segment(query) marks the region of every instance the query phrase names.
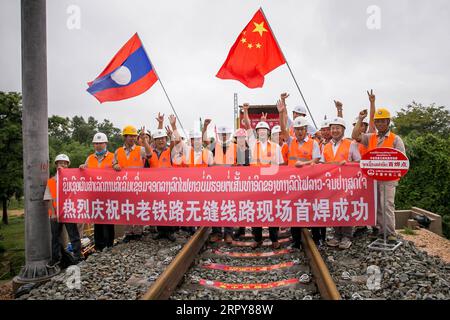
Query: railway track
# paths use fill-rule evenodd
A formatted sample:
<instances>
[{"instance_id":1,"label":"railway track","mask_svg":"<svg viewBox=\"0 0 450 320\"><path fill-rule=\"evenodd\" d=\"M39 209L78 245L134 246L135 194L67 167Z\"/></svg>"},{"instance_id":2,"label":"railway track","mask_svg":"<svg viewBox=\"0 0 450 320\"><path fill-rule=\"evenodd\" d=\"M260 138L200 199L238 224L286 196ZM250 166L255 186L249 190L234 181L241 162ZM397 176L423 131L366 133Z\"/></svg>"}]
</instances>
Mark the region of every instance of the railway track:
<instances>
[{"instance_id":1,"label":"railway track","mask_svg":"<svg viewBox=\"0 0 450 320\"><path fill-rule=\"evenodd\" d=\"M280 248L274 251L270 245L270 240L266 239L261 248L251 249L251 235L247 233L241 241L235 241L230 245L223 242L210 244L208 240L210 228L202 226L192 237L181 250L171 263L142 297L143 300L188 299L314 299L340 300L341 297L318 250L307 229L302 229L302 250L290 248L289 232L280 233Z\"/></svg>"}]
</instances>

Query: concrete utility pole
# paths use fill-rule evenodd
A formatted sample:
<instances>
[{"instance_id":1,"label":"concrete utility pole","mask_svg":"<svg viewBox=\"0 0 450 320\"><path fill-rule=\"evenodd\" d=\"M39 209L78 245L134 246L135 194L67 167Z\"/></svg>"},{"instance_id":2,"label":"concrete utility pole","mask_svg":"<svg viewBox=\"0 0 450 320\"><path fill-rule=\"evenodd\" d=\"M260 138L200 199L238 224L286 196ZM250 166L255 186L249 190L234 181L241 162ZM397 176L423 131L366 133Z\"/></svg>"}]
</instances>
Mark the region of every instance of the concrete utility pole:
<instances>
[{"instance_id":1,"label":"concrete utility pole","mask_svg":"<svg viewBox=\"0 0 450 320\"><path fill-rule=\"evenodd\" d=\"M22 85L23 105L23 157L24 179L25 213L25 244L26 264L13 282L16 288L25 283L45 281L57 273L60 269L48 268L46 266L51 257L50 225L46 207L43 197L49 172L48 150L48 120L47 97L47 66L46 43L46 0L21 0Z\"/></svg>"}]
</instances>

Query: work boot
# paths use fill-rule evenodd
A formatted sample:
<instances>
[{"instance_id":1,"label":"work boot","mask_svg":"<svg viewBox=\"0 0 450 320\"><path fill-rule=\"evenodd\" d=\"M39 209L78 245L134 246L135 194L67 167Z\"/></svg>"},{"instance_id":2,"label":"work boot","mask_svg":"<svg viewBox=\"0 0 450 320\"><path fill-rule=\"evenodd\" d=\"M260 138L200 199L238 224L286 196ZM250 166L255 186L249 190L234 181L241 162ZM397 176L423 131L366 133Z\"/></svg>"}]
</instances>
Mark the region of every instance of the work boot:
<instances>
[{"instance_id":1,"label":"work boot","mask_svg":"<svg viewBox=\"0 0 450 320\"><path fill-rule=\"evenodd\" d=\"M364 227L357 227L356 226L355 231L353 236L356 237L363 236L367 231L368 233L368 229L367 226L362 226Z\"/></svg>"},{"instance_id":2,"label":"work boot","mask_svg":"<svg viewBox=\"0 0 450 320\"><path fill-rule=\"evenodd\" d=\"M131 235L127 235L123 238L122 242L125 243L127 243L131 241L132 239L133 241L133 236Z\"/></svg>"},{"instance_id":3,"label":"work boot","mask_svg":"<svg viewBox=\"0 0 450 320\"><path fill-rule=\"evenodd\" d=\"M372 231L369 236L369 238L374 239L378 238L380 234L380 232L378 228L373 227L372 230Z\"/></svg>"},{"instance_id":4,"label":"work boot","mask_svg":"<svg viewBox=\"0 0 450 320\"><path fill-rule=\"evenodd\" d=\"M301 243L299 242L295 242L295 241L288 247L292 249L294 248L295 249L300 249L301 245Z\"/></svg>"},{"instance_id":5,"label":"work boot","mask_svg":"<svg viewBox=\"0 0 450 320\"><path fill-rule=\"evenodd\" d=\"M230 235L232 234L226 234L225 237L225 239L224 239L227 244L232 244L233 240L232 236Z\"/></svg>"},{"instance_id":6,"label":"work boot","mask_svg":"<svg viewBox=\"0 0 450 320\"><path fill-rule=\"evenodd\" d=\"M346 249L351 248L349 247L353 244L352 243L349 238L345 237L343 237L339 244L339 249Z\"/></svg>"},{"instance_id":7,"label":"work boot","mask_svg":"<svg viewBox=\"0 0 450 320\"><path fill-rule=\"evenodd\" d=\"M389 242L395 242L397 241L397 237L395 235L391 234L392 235L387 236L387 239L385 239Z\"/></svg>"},{"instance_id":8,"label":"work boot","mask_svg":"<svg viewBox=\"0 0 450 320\"><path fill-rule=\"evenodd\" d=\"M340 243L340 241L338 239L334 238L332 239L327 241L327 245L331 247L338 247Z\"/></svg>"},{"instance_id":9,"label":"work boot","mask_svg":"<svg viewBox=\"0 0 450 320\"><path fill-rule=\"evenodd\" d=\"M263 241L253 241L252 245L251 246L252 249L254 249L262 247Z\"/></svg>"},{"instance_id":10,"label":"work boot","mask_svg":"<svg viewBox=\"0 0 450 320\"><path fill-rule=\"evenodd\" d=\"M234 240L238 241L242 235L243 236L245 233L245 229L244 232L240 232L242 231L239 227L238 231L235 232L233 236Z\"/></svg>"},{"instance_id":11,"label":"work boot","mask_svg":"<svg viewBox=\"0 0 450 320\"><path fill-rule=\"evenodd\" d=\"M176 238L174 234L172 233L168 233L166 236L166 237L169 241L174 242L176 241Z\"/></svg>"},{"instance_id":12,"label":"work boot","mask_svg":"<svg viewBox=\"0 0 450 320\"><path fill-rule=\"evenodd\" d=\"M166 237L166 234L161 232L159 232L153 236L152 239L154 240L158 240L163 238Z\"/></svg>"},{"instance_id":13,"label":"work boot","mask_svg":"<svg viewBox=\"0 0 450 320\"><path fill-rule=\"evenodd\" d=\"M280 248L281 246L279 242L277 241L273 242L272 243L272 249L276 249L275 250Z\"/></svg>"},{"instance_id":14,"label":"work boot","mask_svg":"<svg viewBox=\"0 0 450 320\"><path fill-rule=\"evenodd\" d=\"M221 235L219 234L212 234L210 237L209 241L212 243L221 241Z\"/></svg>"}]
</instances>

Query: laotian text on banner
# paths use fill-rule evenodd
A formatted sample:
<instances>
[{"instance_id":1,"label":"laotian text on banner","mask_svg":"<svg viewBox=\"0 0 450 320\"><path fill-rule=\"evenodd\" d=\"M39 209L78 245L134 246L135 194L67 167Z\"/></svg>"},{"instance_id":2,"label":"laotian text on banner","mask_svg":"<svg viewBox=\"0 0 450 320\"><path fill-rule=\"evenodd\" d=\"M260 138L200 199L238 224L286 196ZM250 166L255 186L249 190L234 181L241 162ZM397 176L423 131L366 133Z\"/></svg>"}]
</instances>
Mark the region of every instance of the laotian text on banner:
<instances>
[{"instance_id":1,"label":"laotian text on banner","mask_svg":"<svg viewBox=\"0 0 450 320\"><path fill-rule=\"evenodd\" d=\"M157 169L129 169L120 171L97 169L61 169L58 173L58 216L60 222L173 226L313 226L362 226L375 225L376 202L375 181L363 175L358 164L334 165L323 164L300 168L281 166L277 168L276 174L267 175L258 167L163 168Z\"/></svg>"}]
</instances>

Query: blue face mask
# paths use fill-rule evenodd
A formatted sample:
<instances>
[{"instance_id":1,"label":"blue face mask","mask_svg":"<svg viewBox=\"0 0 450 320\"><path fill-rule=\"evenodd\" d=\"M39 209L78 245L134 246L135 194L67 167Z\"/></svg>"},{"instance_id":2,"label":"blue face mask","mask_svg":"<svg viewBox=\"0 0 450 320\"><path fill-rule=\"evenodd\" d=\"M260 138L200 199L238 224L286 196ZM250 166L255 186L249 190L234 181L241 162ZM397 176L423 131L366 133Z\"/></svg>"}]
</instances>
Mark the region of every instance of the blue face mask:
<instances>
[{"instance_id":1,"label":"blue face mask","mask_svg":"<svg viewBox=\"0 0 450 320\"><path fill-rule=\"evenodd\" d=\"M106 147L105 149L99 152L97 151L95 151L96 156L101 156L105 155L106 151L107 153Z\"/></svg>"}]
</instances>

